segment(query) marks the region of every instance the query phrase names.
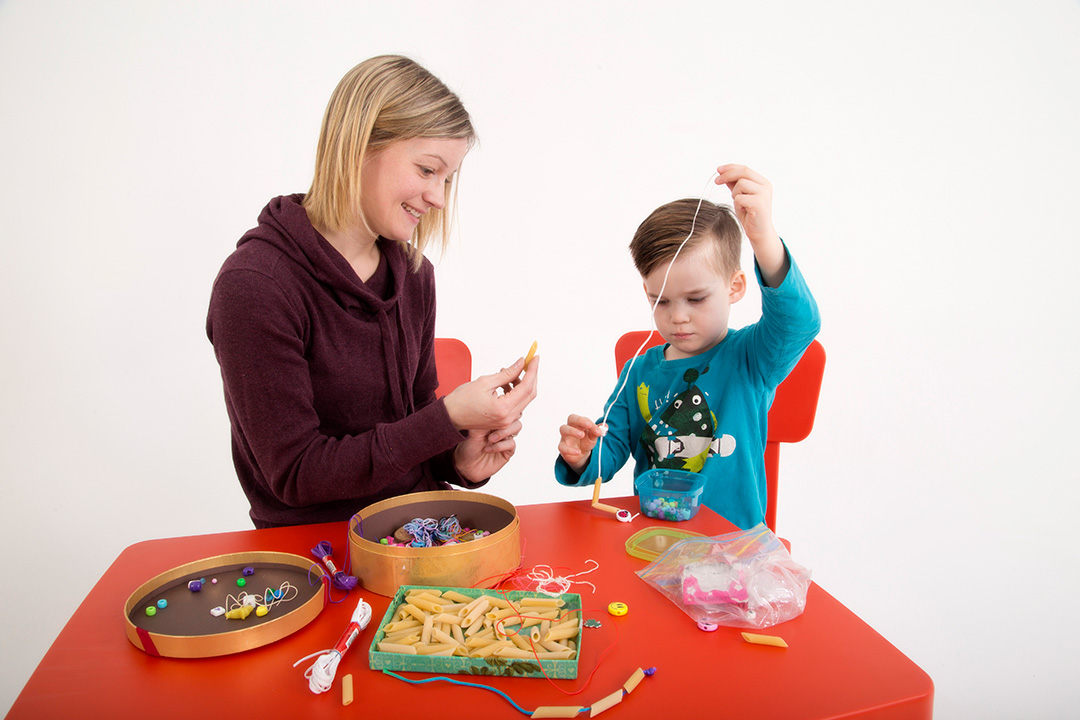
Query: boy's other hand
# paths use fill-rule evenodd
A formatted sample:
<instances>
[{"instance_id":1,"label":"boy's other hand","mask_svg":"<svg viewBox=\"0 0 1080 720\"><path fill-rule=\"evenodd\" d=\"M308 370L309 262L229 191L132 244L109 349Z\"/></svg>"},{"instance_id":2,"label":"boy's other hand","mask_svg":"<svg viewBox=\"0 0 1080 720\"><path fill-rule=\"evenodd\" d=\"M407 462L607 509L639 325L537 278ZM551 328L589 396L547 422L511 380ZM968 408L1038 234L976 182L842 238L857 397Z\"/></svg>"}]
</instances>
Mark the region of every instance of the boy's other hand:
<instances>
[{"instance_id":1,"label":"boy's other hand","mask_svg":"<svg viewBox=\"0 0 1080 720\"><path fill-rule=\"evenodd\" d=\"M600 426L587 417L572 414L568 418L567 423L560 427L560 439L558 450L564 461L576 472L580 475L588 464L592 451L597 443L599 438L606 434L606 426Z\"/></svg>"}]
</instances>

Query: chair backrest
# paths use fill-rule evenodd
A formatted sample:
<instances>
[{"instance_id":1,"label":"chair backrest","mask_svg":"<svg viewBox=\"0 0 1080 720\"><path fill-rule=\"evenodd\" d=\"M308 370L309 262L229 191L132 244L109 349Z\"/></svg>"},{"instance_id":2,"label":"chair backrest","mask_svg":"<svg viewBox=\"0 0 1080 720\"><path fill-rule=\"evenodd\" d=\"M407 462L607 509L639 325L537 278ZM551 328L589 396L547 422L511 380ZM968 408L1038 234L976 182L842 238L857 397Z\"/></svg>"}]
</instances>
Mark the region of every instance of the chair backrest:
<instances>
[{"instance_id":1,"label":"chair backrest","mask_svg":"<svg viewBox=\"0 0 1080 720\"><path fill-rule=\"evenodd\" d=\"M775 533L779 466L779 442L795 443L805 439L813 428L825 363L825 351L820 342L814 340L785 380L778 386L768 417L768 433L764 458L767 488L766 523ZM632 331L619 338L615 346L616 371L621 372L622 368L640 348L642 352L665 341L658 332L653 331L651 338L648 331ZM647 337L649 342L641 348Z\"/></svg>"},{"instance_id":2,"label":"chair backrest","mask_svg":"<svg viewBox=\"0 0 1080 720\"><path fill-rule=\"evenodd\" d=\"M451 338L436 338L434 342L434 352L437 372L438 384L436 391L437 397L443 397L460 385L471 381L471 354L467 346L462 341Z\"/></svg>"}]
</instances>

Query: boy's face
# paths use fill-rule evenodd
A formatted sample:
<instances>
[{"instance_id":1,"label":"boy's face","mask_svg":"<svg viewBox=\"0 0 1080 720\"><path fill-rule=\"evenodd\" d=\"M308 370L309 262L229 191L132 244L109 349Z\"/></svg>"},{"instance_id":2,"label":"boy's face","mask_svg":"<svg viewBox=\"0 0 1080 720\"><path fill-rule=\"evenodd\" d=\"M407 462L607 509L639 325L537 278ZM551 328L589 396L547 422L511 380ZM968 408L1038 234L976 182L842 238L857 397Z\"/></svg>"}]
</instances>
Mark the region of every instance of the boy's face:
<instances>
[{"instance_id":1,"label":"boy's face","mask_svg":"<svg viewBox=\"0 0 1080 720\"><path fill-rule=\"evenodd\" d=\"M713 348L726 336L731 305L743 297L746 287L745 274L740 270L729 276L717 271L708 248L702 245L680 253L671 268L662 297L660 293L669 262L664 262L644 278L644 286L650 305L657 304L654 316L658 331L670 345L665 354L666 359L671 360L695 356Z\"/></svg>"}]
</instances>

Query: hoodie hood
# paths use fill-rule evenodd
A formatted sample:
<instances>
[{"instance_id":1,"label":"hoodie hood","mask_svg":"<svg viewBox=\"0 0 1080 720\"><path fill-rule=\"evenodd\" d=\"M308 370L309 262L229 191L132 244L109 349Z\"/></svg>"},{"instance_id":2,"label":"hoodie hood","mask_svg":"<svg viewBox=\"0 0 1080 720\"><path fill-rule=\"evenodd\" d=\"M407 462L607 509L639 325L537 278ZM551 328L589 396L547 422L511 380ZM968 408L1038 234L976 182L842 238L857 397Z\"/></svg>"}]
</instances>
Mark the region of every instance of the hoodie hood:
<instances>
[{"instance_id":1,"label":"hoodie hood","mask_svg":"<svg viewBox=\"0 0 1080 720\"><path fill-rule=\"evenodd\" d=\"M396 304L402 290L404 276L410 269L404 250L398 243L379 238L379 249L389 266L391 290L385 299L374 292L360 280L349 263L313 226L302 204L303 193L274 197L260 213L257 226L243 235L237 244L238 249L251 242L264 242L277 249L317 280L333 290L342 306L346 308L359 307L369 312L387 312Z\"/></svg>"}]
</instances>

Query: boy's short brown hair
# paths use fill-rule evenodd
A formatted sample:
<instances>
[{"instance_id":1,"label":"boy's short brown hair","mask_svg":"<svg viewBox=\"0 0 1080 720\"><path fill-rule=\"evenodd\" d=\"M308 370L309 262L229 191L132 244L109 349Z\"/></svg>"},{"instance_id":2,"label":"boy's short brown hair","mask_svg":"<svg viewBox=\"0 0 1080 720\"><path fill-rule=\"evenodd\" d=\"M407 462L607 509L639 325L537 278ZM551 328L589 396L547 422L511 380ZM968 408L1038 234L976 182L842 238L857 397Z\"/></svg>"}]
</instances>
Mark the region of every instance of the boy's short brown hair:
<instances>
[{"instance_id":1,"label":"boy's short brown hair","mask_svg":"<svg viewBox=\"0 0 1080 720\"><path fill-rule=\"evenodd\" d=\"M654 210L638 227L629 246L634 264L641 276L646 277L657 268L674 257L680 245L686 240L684 252L710 241L716 271L728 276L741 268L741 229L733 212L729 207L694 198L687 198L667 203ZM693 228L693 235L687 239Z\"/></svg>"}]
</instances>

